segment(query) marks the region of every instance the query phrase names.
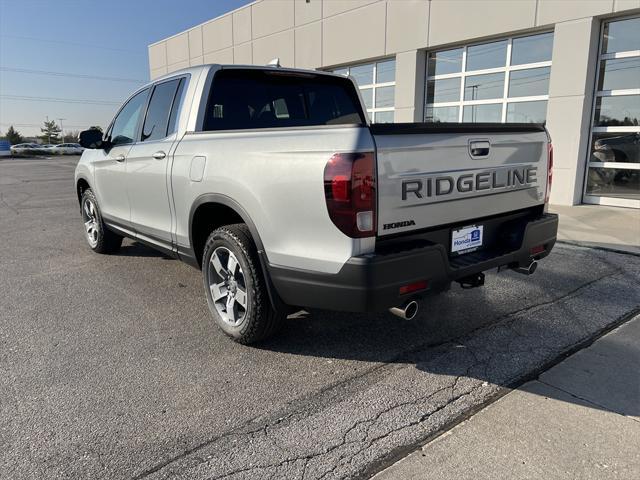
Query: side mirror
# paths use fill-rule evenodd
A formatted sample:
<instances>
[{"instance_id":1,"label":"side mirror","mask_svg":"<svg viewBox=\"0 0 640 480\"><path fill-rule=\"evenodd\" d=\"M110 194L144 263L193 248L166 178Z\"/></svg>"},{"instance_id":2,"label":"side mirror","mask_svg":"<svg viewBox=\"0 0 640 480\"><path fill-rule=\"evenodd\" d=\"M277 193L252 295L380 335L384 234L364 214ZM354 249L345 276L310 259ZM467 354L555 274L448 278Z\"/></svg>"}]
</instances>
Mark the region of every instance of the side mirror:
<instances>
[{"instance_id":1,"label":"side mirror","mask_svg":"<svg viewBox=\"0 0 640 480\"><path fill-rule=\"evenodd\" d=\"M87 149L107 149L109 141L103 140L103 134L100 130L96 129L90 129L81 132L79 138L79 142L81 146Z\"/></svg>"}]
</instances>

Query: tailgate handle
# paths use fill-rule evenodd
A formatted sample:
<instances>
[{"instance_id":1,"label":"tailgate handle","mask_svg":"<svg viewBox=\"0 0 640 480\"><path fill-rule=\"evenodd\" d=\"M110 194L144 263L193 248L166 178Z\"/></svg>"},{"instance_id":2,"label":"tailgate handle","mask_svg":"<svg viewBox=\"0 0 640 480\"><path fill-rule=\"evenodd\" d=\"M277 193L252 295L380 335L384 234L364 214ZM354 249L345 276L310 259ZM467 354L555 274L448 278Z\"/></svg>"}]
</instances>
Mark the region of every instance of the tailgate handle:
<instances>
[{"instance_id":1,"label":"tailgate handle","mask_svg":"<svg viewBox=\"0 0 640 480\"><path fill-rule=\"evenodd\" d=\"M471 156L476 158L483 157L488 157L490 149L490 145L489 141L483 141L469 141L469 151Z\"/></svg>"}]
</instances>

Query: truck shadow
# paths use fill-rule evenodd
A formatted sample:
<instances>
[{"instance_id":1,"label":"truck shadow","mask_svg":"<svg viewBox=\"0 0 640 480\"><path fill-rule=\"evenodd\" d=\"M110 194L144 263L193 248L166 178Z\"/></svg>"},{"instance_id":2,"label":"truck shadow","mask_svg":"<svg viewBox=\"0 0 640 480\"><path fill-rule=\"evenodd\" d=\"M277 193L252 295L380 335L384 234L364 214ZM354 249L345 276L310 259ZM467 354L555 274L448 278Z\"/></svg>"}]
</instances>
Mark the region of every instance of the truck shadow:
<instances>
[{"instance_id":1,"label":"truck shadow","mask_svg":"<svg viewBox=\"0 0 640 480\"><path fill-rule=\"evenodd\" d=\"M131 240L125 240L120 248L115 255L127 257L150 258L155 257L167 260L174 260L173 258L166 255L139 242Z\"/></svg>"},{"instance_id":2,"label":"truck shadow","mask_svg":"<svg viewBox=\"0 0 640 480\"><path fill-rule=\"evenodd\" d=\"M561 269L554 269L540 274L537 281L511 273L490 276L487 287L469 291L454 287L450 292L422 300L420 312L413 321L405 321L387 313L373 314L339 313L316 310L290 315L282 335L259 348L290 354L352 361L411 365L423 375L447 376L454 378L466 377L509 388L536 377L545 369L582 347L607 329L618 324L623 315L640 307L637 282L630 277L613 282L612 278L616 271L600 275L601 280L590 280L581 273L574 273ZM619 344L616 357L636 362L640 351ZM640 387L635 389L638 399L627 415L640 415ZM620 299L630 299L628 308L623 306Z\"/></svg>"}]
</instances>

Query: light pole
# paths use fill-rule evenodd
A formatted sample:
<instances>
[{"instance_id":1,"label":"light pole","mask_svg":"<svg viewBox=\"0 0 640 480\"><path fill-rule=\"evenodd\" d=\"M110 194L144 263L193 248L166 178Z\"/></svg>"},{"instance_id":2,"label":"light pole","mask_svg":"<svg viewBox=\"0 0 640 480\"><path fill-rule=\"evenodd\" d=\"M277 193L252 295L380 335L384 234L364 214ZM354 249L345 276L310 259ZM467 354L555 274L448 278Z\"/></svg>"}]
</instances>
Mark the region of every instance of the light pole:
<instances>
[{"instance_id":1,"label":"light pole","mask_svg":"<svg viewBox=\"0 0 640 480\"><path fill-rule=\"evenodd\" d=\"M58 118L58 119L60 123L61 135L61 139L60 143L64 143L64 133L62 123L63 120L67 120L63 118Z\"/></svg>"}]
</instances>

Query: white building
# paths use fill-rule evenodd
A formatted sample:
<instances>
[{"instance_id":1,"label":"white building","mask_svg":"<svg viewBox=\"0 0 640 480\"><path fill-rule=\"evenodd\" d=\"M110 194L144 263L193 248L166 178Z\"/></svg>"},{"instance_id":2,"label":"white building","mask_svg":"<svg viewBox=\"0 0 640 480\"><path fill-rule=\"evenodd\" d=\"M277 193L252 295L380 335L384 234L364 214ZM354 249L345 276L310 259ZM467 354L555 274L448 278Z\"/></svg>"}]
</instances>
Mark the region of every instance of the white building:
<instances>
[{"instance_id":1,"label":"white building","mask_svg":"<svg viewBox=\"0 0 640 480\"><path fill-rule=\"evenodd\" d=\"M551 201L557 204L595 203L640 208L640 0L260 0L148 46L151 78L192 65L207 63L265 64L277 56L283 66L349 72L357 81L373 122L470 121L546 121L554 143L554 184Z\"/></svg>"}]
</instances>

